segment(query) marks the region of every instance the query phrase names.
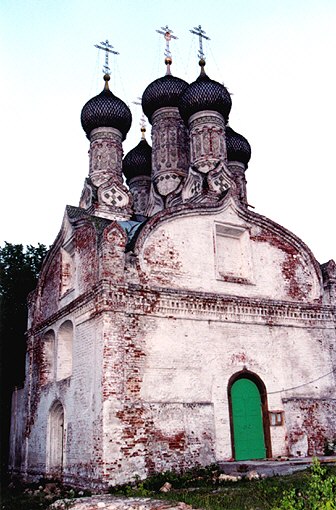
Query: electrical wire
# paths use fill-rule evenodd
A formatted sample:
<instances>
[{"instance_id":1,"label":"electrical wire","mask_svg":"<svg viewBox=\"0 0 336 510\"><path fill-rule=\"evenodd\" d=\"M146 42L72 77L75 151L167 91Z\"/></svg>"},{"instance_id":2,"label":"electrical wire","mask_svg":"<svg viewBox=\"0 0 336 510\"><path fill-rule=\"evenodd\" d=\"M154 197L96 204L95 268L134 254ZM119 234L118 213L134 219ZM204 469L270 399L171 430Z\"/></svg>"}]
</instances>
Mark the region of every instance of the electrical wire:
<instances>
[{"instance_id":1,"label":"electrical wire","mask_svg":"<svg viewBox=\"0 0 336 510\"><path fill-rule=\"evenodd\" d=\"M218 75L220 78L221 82L224 82L223 78L223 74L221 70L218 65L217 61L212 50L210 43L208 45L209 51L211 55L212 59L216 69L217 69Z\"/></svg>"},{"instance_id":2,"label":"electrical wire","mask_svg":"<svg viewBox=\"0 0 336 510\"><path fill-rule=\"evenodd\" d=\"M269 392L266 393L269 395L276 394L284 392L293 390L306 386L322 379L336 372L336 369L333 369L333 370L315 379L297 386L285 389Z\"/></svg>"},{"instance_id":3,"label":"electrical wire","mask_svg":"<svg viewBox=\"0 0 336 510\"><path fill-rule=\"evenodd\" d=\"M117 87L115 82L117 77L120 84L118 88L121 90L121 94L120 94L127 105L128 106L130 107L131 102L129 96L129 95L126 91L123 79L122 80L122 75L119 68L118 61L117 63L115 58L114 61L114 88L116 89Z\"/></svg>"},{"instance_id":4,"label":"electrical wire","mask_svg":"<svg viewBox=\"0 0 336 510\"><path fill-rule=\"evenodd\" d=\"M97 53L96 62L94 69L94 71L91 78L90 91L90 98L94 93L95 95L97 91L98 79L98 75L100 78L99 67L99 57L100 57L99 53L99 49L97 49Z\"/></svg>"},{"instance_id":5,"label":"electrical wire","mask_svg":"<svg viewBox=\"0 0 336 510\"><path fill-rule=\"evenodd\" d=\"M196 58L194 59L193 60L191 56L193 52L196 56L196 54L194 37L192 35L190 38L190 43L186 61L182 56L182 60L184 63L183 70L184 68L183 74L183 78L188 82L188 78L191 73L191 63L193 63L193 67L196 67Z\"/></svg>"}]
</instances>

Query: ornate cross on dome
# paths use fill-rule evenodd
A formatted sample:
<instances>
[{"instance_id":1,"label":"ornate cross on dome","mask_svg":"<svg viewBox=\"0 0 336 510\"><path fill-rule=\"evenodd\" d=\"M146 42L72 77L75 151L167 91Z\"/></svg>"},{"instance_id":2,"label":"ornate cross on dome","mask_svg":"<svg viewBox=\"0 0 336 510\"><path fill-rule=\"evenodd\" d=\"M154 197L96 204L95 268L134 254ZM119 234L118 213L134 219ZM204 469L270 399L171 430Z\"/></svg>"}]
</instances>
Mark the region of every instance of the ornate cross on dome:
<instances>
[{"instance_id":1,"label":"ornate cross on dome","mask_svg":"<svg viewBox=\"0 0 336 510\"><path fill-rule=\"evenodd\" d=\"M103 72L106 76L110 74L109 61L109 53L113 53L114 54L119 55L119 52L113 50L113 46L109 44L108 40L101 42L101 47L99 44L95 44L94 46L99 49L105 51L105 64L103 68Z\"/></svg>"},{"instance_id":2,"label":"ornate cross on dome","mask_svg":"<svg viewBox=\"0 0 336 510\"><path fill-rule=\"evenodd\" d=\"M161 30L156 30L157 33L164 35L165 41L166 39L165 58L165 62L168 67L168 71L169 69L170 64L171 66L172 60L171 53L169 45L171 39L178 39L176 36L172 35L172 30L168 28L168 25L164 26L166 27L161 27Z\"/></svg>"},{"instance_id":3,"label":"ornate cross on dome","mask_svg":"<svg viewBox=\"0 0 336 510\"><path fill-rule=\"evenodd\" d=\"M203 43L202 39L210 40L210 38L209 37L205 35L205 32L202 28L200 24L198 27L194 27L194 29L190 29L190 32L196 35L198 35L199 39L199 51L198 55L199 59L204 61L205 60L205 56L203 50Z\"/></svg>"}]
</instances>

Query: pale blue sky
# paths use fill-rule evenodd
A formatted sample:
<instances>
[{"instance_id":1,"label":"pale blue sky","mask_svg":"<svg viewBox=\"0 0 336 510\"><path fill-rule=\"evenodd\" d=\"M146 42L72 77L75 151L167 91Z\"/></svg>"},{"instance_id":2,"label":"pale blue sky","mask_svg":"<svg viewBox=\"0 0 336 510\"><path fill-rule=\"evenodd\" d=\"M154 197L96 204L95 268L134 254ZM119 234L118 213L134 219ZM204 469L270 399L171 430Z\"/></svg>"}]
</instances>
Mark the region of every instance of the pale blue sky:
<instances>
[{"instance_id":1,"label":"pale blue sky","mask_svg":"<svg viewBox=\"0 0 336 510\"><path fill-rule=\"evenodd\" d=\"M205 45L208 75L226 84L234 101L229 125L248 138L252 147L252 158L247 173L249 203L255 206L255 210L290 229L307 243L320 262L336 257L335 206L336 165L335 161L336 75L335 65L336 39L336 0L211 0L205 1L67 0L1 0L0 9L1 117L1 149L2 187L0 241L51 244L58 233L66 204L77 205L84 180L88 173L88 143L80 124L80 111L86 101L101 91L103 55L99 56L94 44L107 38L120 54L111 61L111 89L132 108L133 124L124 146L125 153L138 143L140 108L132 104L149 83L165 73L163 61L164 39L154 31L167 23L179 39L172 43L173 74L192 82L198 75L197 41L188 30L200 23L212 40ZM146 137L150 141L150 128Z\"/></svg>"}]
</instances>

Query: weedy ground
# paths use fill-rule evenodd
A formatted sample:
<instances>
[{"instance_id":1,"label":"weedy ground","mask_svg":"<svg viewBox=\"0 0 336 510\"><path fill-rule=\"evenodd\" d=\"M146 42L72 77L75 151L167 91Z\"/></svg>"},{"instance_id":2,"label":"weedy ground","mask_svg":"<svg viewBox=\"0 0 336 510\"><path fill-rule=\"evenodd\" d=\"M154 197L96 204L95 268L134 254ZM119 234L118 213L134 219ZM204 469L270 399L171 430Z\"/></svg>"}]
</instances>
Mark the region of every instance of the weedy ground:
<instances>
[{"instance_id":1,"label":"weedy ground","mask_svg":"<svg viewBox=\"0 0 336 510\"><path fill-rule=\"evenodd\" d=\"M235 482L225 481L220 478L221 473L217 465L202 469L195 469L182 474L167 472L153 476L145 480L136 479L128 484L111 488L109 492L118 496L122 495L126 497L139 496L178 501L182 501L196 508L211 510L330 510L336 509L336 466L326 468L317 462L310 469L290 475L254 480L248 480L244 478ZM65 487L49 481L42 480L37 484L29 485L11 484L7 485L2 493L1 510L45 510L54 500L66 498L75 498L90 495L89 491L80 491ZM164 493L159 490L167 481L171 486L169 492ZM329 497L329 503L323 504L323 497Z\"/></svg>"}]
</instances>

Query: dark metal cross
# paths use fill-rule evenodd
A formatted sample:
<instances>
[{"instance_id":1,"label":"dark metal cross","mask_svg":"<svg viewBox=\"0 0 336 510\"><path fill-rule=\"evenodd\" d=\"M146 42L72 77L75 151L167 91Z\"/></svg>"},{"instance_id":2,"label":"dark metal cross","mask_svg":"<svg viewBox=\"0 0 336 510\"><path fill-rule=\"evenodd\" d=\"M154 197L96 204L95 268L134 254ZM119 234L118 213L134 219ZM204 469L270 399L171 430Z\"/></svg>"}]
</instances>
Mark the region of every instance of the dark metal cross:
<instances>
[{"instance_id":1,"label":"dark metal cross","mask_svg":"<svg viewBox=\"0 0 336 510\"><path fill-rule=\"evenodd\" d=\"M157 33L164 35L166 42L165 57L171 59L171 54L169 44L172 38L173 39L178 39L176 36L172 35L172 30L168 28L168 25L164 26L166 27L161 27L161 30L156 30Z\"/></svg>"},{"instance_id":2,"label":"dark metal cross","mask_svg":"<svg viewBox=\"0 0 336 510\"><path fill-rule=\"evenodd\" d=\"M109 61L109 53L111 53L117 55L120 53L114 50L113 51L113 46L109 44L108 40L101 42L99 46L99 44L93 45L97 48L101 50L105 51L105 64L103 68L103 73L106 74L110 74Z\"/></svg>"},{"instance_id":3,"label":"dark metal cross","mask_svg":"<svg viewBox=\"0 0 336 510\"><path fill-rule=\"evenodd\" d=\"M204 60L203 44L202 39L210 40L210 38L209 37L205 35L205 32L202 28L200 24L198 27L194 27L194 29L189 31L195 35L198 35L199 39L199 50L198 57L203 60Z\"/></svg>"}]
</instances>

